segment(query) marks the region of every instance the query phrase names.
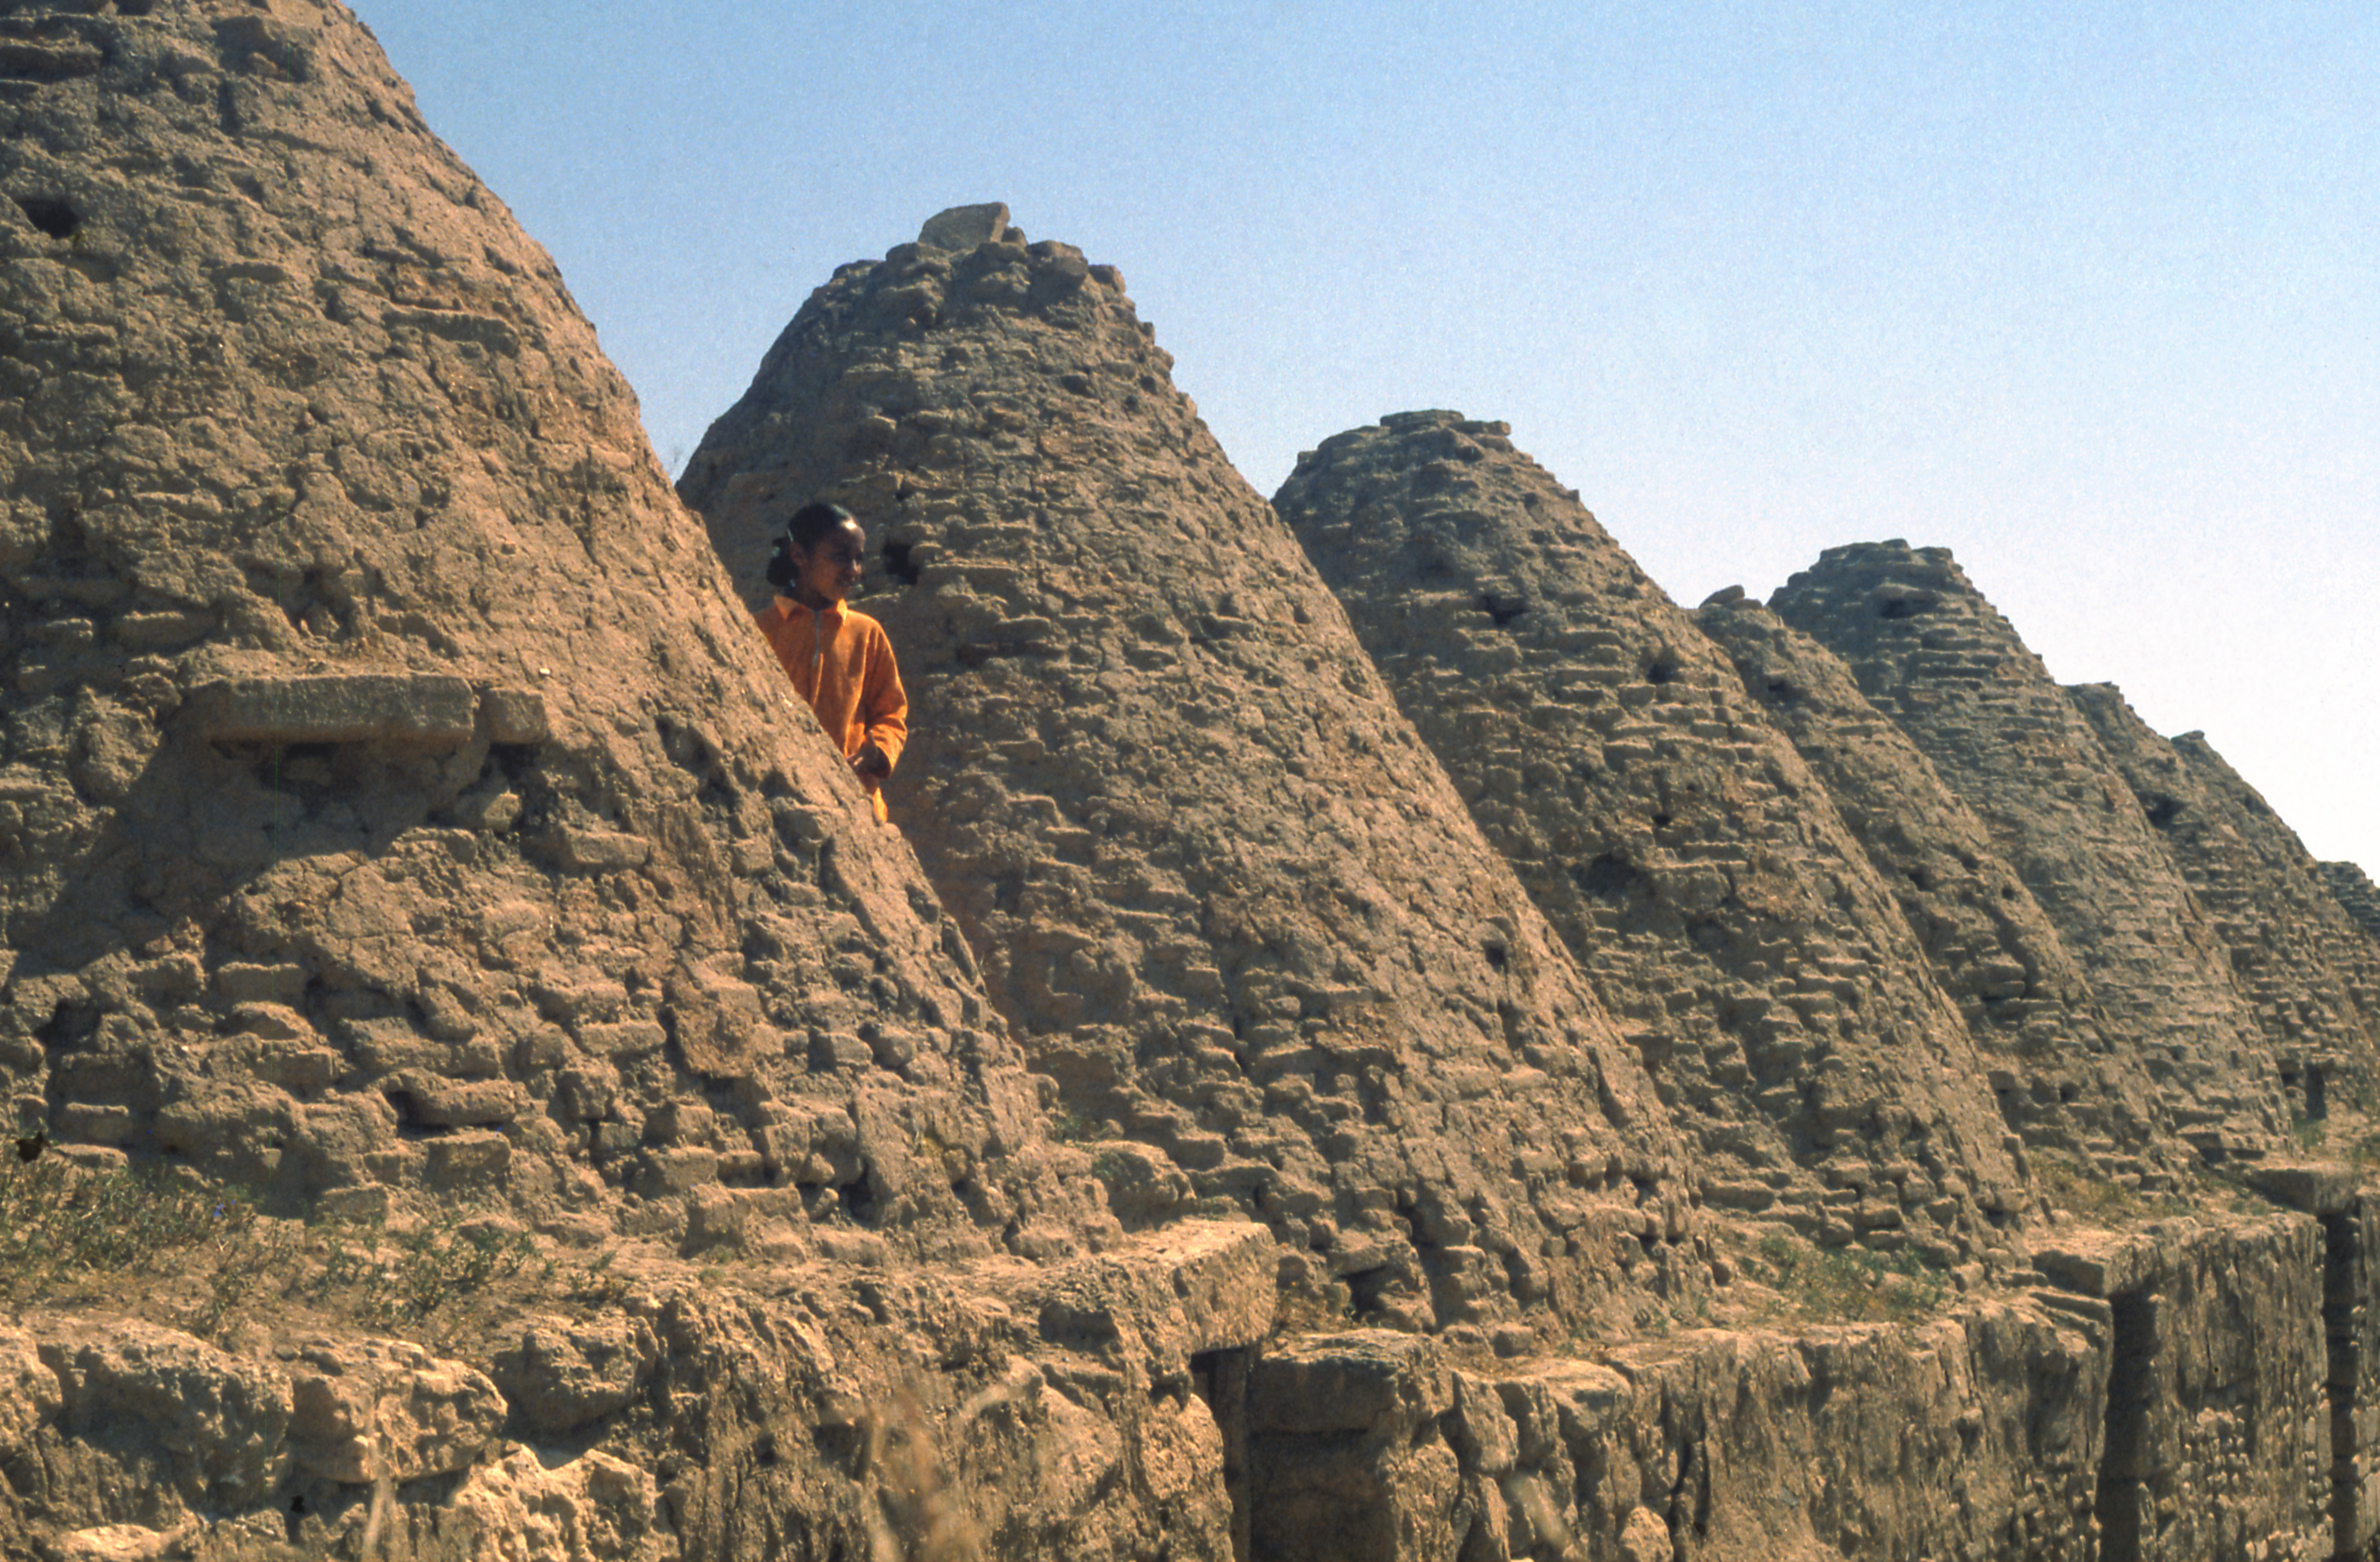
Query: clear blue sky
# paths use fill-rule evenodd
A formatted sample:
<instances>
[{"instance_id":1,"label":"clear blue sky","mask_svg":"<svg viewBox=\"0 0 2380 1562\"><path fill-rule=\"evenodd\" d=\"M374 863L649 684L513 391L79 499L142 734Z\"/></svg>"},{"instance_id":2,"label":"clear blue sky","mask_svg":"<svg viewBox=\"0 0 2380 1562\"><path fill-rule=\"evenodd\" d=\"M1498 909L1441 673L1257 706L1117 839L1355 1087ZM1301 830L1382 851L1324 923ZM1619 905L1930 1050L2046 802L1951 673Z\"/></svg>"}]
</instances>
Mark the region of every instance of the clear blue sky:
<instances>
[{"instance_id":1,"label":"clear blue sky","mask_svg":"<svg viewBox=\"0 0 2380 1562\"><path fill-rule=\"evenodd\" d=\"M359 0L426 115L548 248L640 397L655 447L675 471L810 290L844 260L880 256L944 205L1001 199L1024 228L1117 265L1227 452L1268 494L1305 446L1391 410L1440 406L1504 420L1684 606L1730 583L1763 596L1828 544L1893 536L1949 547L2063 681L2115 681L2159 731L2202 729L2322 854L2380 868L2380 7L2356 4L955 4Z\"/></svg>"}]
</instances>

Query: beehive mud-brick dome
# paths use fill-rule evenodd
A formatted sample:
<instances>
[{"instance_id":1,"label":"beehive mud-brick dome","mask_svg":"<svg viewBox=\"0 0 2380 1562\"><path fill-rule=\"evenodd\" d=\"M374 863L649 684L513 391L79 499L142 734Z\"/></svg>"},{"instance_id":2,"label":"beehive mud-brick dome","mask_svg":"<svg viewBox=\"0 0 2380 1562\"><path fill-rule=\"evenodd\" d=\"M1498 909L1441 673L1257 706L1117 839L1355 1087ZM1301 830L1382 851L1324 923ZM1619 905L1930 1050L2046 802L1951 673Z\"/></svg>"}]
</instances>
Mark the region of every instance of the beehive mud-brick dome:
<instances>
[{"instance_id":1,"label":"beehive mud-brick dome","mask_svg":"<svg viewBox=\"0 0 2380 1562\"><path fill-rule=\"evenodd\" d=\"M1506 426L1429 410L1338 434L1303 456L1276 500L1422 733L1451 770L1488 837L1511 860L1702 1141L1713 1202L1835 1243L1918 1244L1945 1257L2003 1244L1998 1227L2020 1222L2026 1198L1975 1045L1817 778L1743 689L1731 665L1555 478L1512 447Z\"/></svg>"},{"instance_id":2,"label":"beehive mud-brick dome","mask_svg":"<svg viewBox=\"0 0 2380 1562\"><path fill-rule=\"evenodd\" d=\"M2316 866L2325 884L2350 917L2375 938L2380 938L2380 890L2359 865L2346 862L2319 862Z\"/></svg>"},{"instance_id":3,"label":"beehive mud-brick dome","mask_svg":"<svg viewBox=\"0 0 2380 1562\"><path fill-rule=\"evenodd\" d=\"M753 602L771 540L795 508L816 497L846 503L868 528L874 586L857 605L886 624L913 697L913 740L888 790L892 810L978 953L989 987L1085 1136L1121 1144L1142 1218L1193 1199L1225 1201L1262 1217L1293 1251L1286 1273L1329 1287L1365 1315L1442 1325L1545 1303L1577 1315L1607 1305L1630 1272L1690 1273L1690 1209L1675 1137L1639 1065L1506 867L1480 838L1286 528L1224 459L1111 269L1058 242L1029 244L990 206L935 222L880 262L846 265L805 305L691 461L681 487ZM1153 1170L1130 1147L1162 1151Z\"/></svg>"},{"instance_id":4,"label":"beehive mud-brick dome","mask_svg":"<svg viewBox=\"0 0 2380 1562\"><path fill-rule=\"evenodd\" d=\"M1870 701L1898 722L1948 783L1973 808L2093 981L2111 1039L2138 1055L2159 1083L2175 1125L2201 1154L2216 1158L2264 1153L2287 1123L2274 1065L2250 1007L2230 979L2228 954L2089 720L1942 548L1915 549L1900 540L1835 547L1771 596L1770 608L1842 658Z\"/></svg>"},{"instance_id":5,"label":"beehive mud-brick dome","mask_svg":"<svg viewBox=\"0 0 2380 1562\"><path fill-rule=\"evenodd\" d=\"M95 1164L128 1156L255 1183L273 1206L370 1214L445 1197L514 1200L549 1222L605 1230L630 1201L665 1236L693 1193L765 1193L792 1228L822 1212L979 1249L1034 1223L1033 1096L905 848L877 829L838 756L788 693L642 438L635 403L544 255L476 177L430 134L367 32L335 5L161 3L0 7L0 1076L15 1127Z\"/></svg>"},{"instance_id":6,"label":"beehive mud-brick dome","mask_svg":"<svg viewBox=\"0 0 2380 1562\"><path fill-rule=\"evenodd\" d=\"M2138 1054L2111 1045L2087 975L1974 813L1945 782L1902 731L1867 701L1842 660L1755 601L1732 592L1698 609L1695 623L1730 654L1750 696L1759 701L1821 779L1897 902L1939 981L1990 1056L1991 1085L2004 1116L2032 1149L2063 1156L2076 1174L2148 1180L2126 1185L2165 1188L2197 1157L2177 1139L2158 1090Z\"/></svg>"},{"instance_id":7,"label":"beehive mud-brick dome","mask_svg":"<svg viewBox=\"0 0 2380 1562\"><path fill-rule=\"evenodd\" d=\"M2196 732L2168 740L2149 729L2112 684L2073 685L2066 691L2091 723L2228 952L2232 978L2254 1012L2280 1076L2286 1100L2301 1117L2326 1118L2330 1094L2370 1101L2380 1051L2380 948L2338 903L2310 853L2259 793Z\"/></svg>"}]
</instances>

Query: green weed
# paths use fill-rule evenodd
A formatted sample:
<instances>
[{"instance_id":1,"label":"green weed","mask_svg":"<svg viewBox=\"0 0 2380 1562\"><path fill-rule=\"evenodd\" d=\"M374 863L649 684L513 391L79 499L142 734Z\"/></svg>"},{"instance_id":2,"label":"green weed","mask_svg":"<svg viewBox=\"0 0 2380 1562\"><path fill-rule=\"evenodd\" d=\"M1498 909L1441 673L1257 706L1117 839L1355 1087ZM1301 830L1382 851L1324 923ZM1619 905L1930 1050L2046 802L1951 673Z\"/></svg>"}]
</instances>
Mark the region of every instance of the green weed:
<instances>
[{"instance_id":1,"label":"green weed","mask_svg":"<svg viewBox=\"0 0 2380 1562\"><path fill-rule=\"evenodd\" d=\"M1821 1322L1907 1322L1935 1314L1947 1303L1952 1293L1949 1279L1911 1249L1885 1254L1860 1248L1822 1250L1781 1230L1762 1235L1754 1252L1769 1272L1770 1283L1795 1314Z\"/></svg>"},{"instance_id":2,"label":"green weed","mask_svg":"<svg viewBox=\"0 0 2380 1562\"><path fill-rule=\"evenodd\" d=\"M399 1333L420 1333L448 1320L490 1290L523 1275L539 1287L553 1282L554 1269L526 1232L505 1233L454 1212L406 1230L269 1218L232 1190L195 1188L153 1168L90 1171L55 1156L0 1160L0 1302L22 1304L79 1289L102 1288L129 1304L142 1288L134 1282L152 1276L200 1299L185 1325L211 1339L266 1302L305 1295Z\"/></svg>"},{"instance_id":3,"label":"green weed","mask_svg":"<svg viewBox=\"0 0 2380 1562\"><path fill-rule=\"evenodd\" d=\"M184 1266L208 1254L219 1256L249 1239L258 1219L251 1206L229 1192L200 1192L176 1184L151 1168L87 1171L55 1155L28 1161L0 1156L0 1298L30 1299L82 1277Z\"/></svg>"},{"instance_id":4,"label":"green weed","mask_svg":"<svg viewBox=\"0 0 2380 1562\"><path fill-rule=\"evenodd\" d=\"M375 1321L395 1328L426 1324L442 1309L521 1273L538 1254L528 1233L501 1234L484 1226L466 1225L462 1215L451 1213L392 1237L378 1224L358 1229L326 1229L318 1290L349 1290L363 1297L362 1311Z\"/></svg>"}]
</instances>

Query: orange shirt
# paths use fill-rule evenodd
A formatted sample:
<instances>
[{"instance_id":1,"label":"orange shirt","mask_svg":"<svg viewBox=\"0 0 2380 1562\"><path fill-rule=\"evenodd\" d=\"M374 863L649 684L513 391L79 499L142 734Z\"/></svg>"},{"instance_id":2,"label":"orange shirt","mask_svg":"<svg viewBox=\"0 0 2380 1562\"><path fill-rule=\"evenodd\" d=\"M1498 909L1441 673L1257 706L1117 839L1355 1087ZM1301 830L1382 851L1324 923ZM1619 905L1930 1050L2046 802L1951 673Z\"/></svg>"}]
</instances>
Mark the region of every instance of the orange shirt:
<instances>
[{"instance_id":1,"label":"orange shirt","mask_svg":"<svg viewBox=\"0 0 2380 1562\"><path fill-rule=\"evenodd\" d=\"M889 640L877 620L841 605L815 611L780 596L755 618L799 695L807 700L829 735L839 744L846 758L856 757L871 739L896 765L905 740L907 702ZM886 817L882 796L870 788L878 818Z\"/></svg>"}]
</instances>

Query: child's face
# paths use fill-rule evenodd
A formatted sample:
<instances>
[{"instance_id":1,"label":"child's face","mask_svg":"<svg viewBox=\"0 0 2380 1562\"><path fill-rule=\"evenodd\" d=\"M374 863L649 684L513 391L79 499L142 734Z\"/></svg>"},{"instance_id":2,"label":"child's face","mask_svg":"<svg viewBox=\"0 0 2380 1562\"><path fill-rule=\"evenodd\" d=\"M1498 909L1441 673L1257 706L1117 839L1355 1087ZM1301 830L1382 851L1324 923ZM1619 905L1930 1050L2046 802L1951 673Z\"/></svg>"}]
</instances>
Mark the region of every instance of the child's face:
<instances>
[{"instance_id":1,"label":"child's face","mask_svg":"<svg viewBox=\"0 0 2380 1562\"><path fill-rule=\"evenodd\" d=\"M796 577L796 598L806 605L815 607L838 604L844 601L861 577L865 547L865 533L856 522L846 521L839 529L825 536L801 560Z\"/></svg>"}]
</instances>

